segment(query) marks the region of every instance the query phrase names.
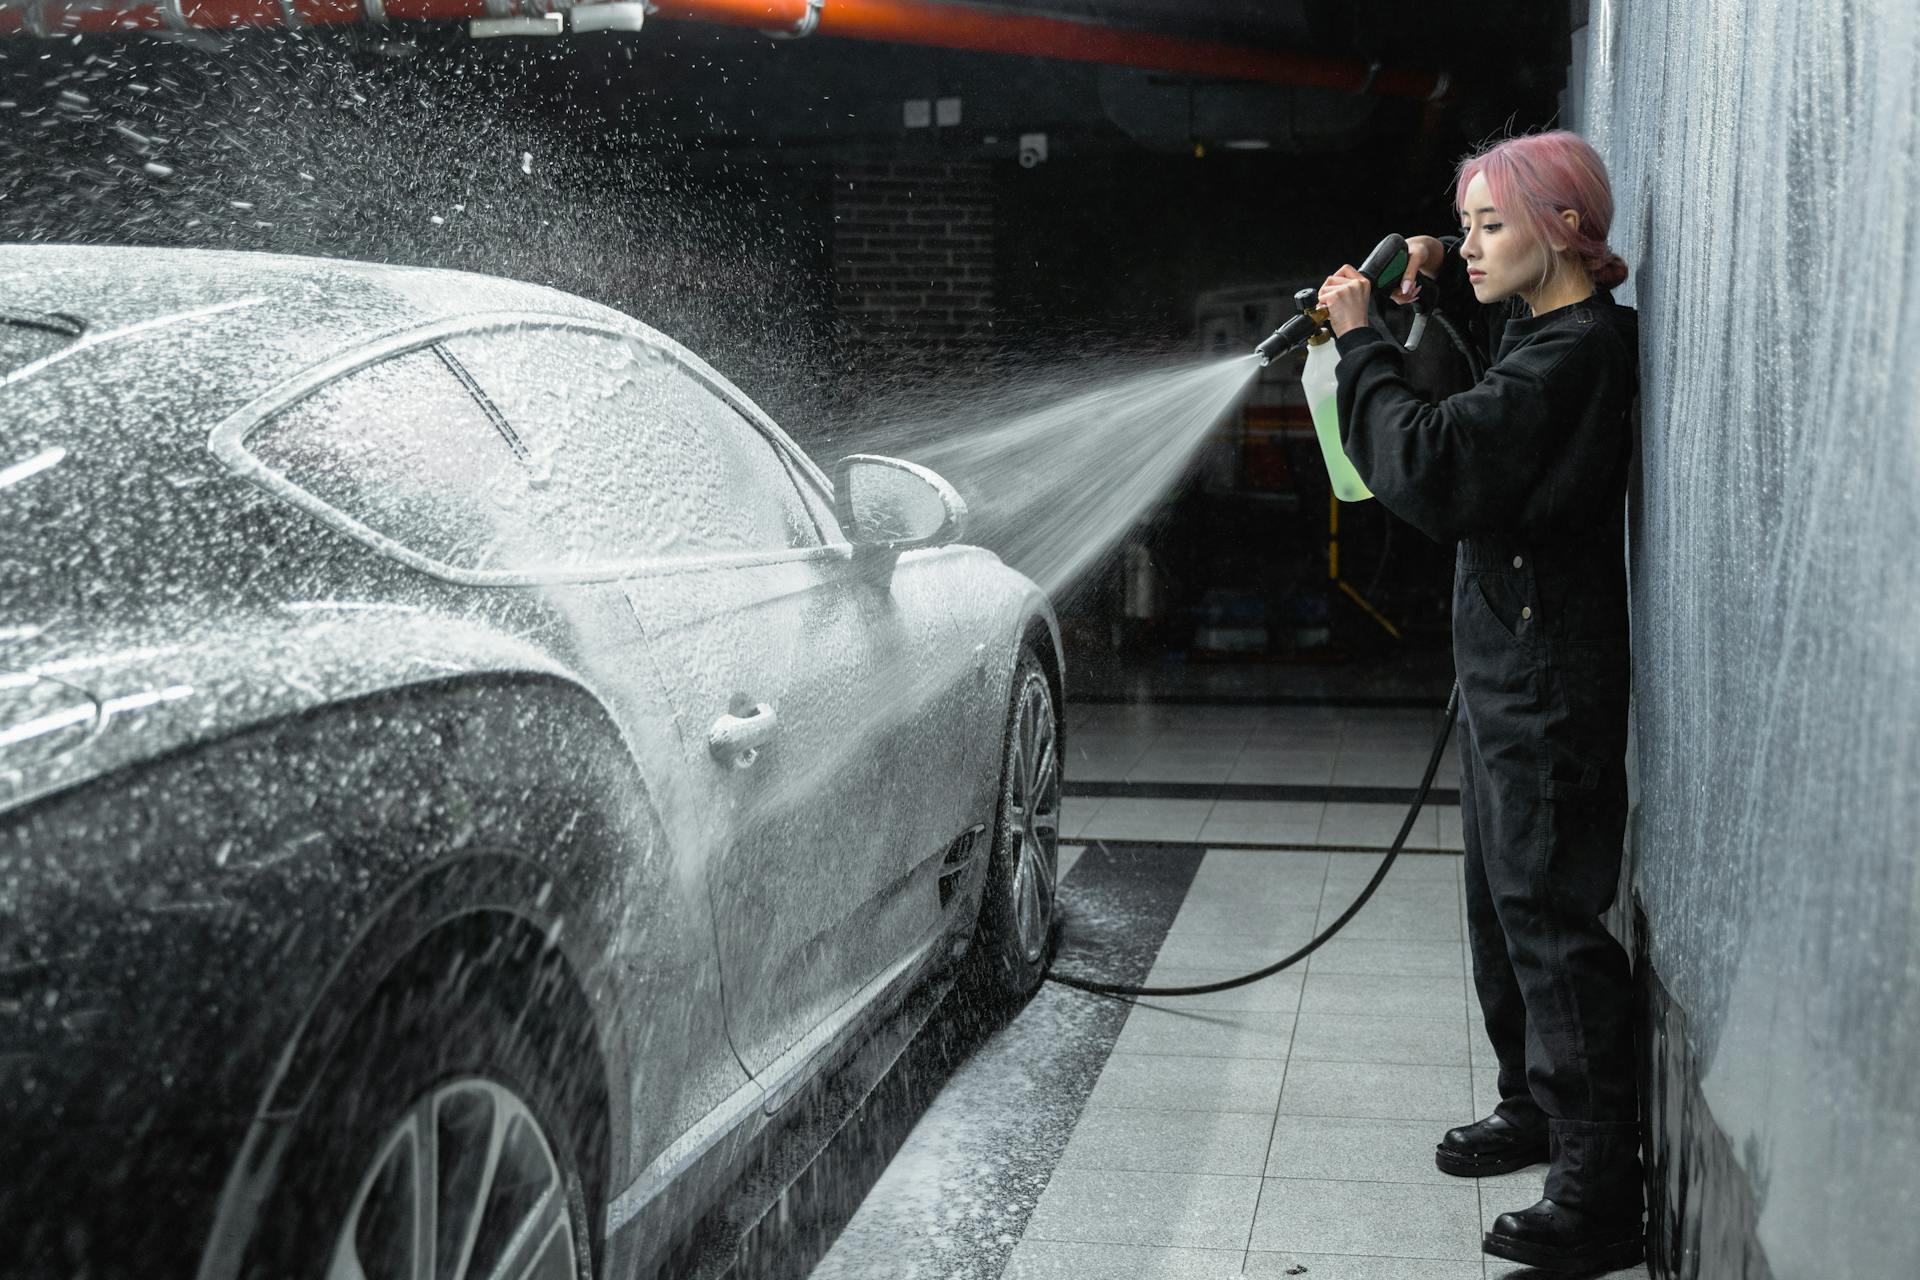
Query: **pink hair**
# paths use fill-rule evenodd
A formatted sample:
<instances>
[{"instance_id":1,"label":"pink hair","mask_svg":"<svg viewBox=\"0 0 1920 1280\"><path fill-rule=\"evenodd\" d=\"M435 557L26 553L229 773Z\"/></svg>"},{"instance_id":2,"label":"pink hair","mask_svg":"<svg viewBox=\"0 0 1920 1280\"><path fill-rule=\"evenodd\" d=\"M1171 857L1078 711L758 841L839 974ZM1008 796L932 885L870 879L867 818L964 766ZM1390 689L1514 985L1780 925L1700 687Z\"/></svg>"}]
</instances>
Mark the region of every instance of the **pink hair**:
<instances>
[{"instance_id":1,"label":"pink hair","mask_svg":"<svg viewBox=\"0 0 1920 1280\"><path fill-rule=\"evenodd\" d=\"M1547 248L1562 243L1601 288L1611 290L1625 279L1628 266L1605 244L1613 213L1613 200L1605 164L1589 143L1572 132L1560 130L1511 138L1489 146L1462 161L1456 175L1455 208L1464 207L1466 189L1475 175L1484 174L1494 204L1506 218ZM1568 208L1579 214L1578 230L1570 230L1558 214Z\"/></svg>"}]
</instances>

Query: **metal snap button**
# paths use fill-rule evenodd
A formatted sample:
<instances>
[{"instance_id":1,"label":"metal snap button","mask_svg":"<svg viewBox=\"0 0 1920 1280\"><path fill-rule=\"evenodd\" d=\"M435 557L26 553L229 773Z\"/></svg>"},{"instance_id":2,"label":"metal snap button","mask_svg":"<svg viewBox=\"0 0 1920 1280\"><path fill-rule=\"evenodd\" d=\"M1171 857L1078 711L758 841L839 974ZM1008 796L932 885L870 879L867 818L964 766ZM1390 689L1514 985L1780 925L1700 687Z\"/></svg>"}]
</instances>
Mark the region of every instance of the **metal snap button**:
<instances>
[{"instance_id":1,"label":"metal snap button","mask_svg":"<svg viewBox=\"0 0 1920 1280\"><path fill-rule=\"evenodd\" d=\"M1523 560L1521 556L1515 556L1512 563L1514 568L1517 569L1521 568L1523 564Z\"/></svg>"},{"instance_id":2,"label":"metal snap button","mask_svg":"<svg viewBox=\"0 0 1920 1280\"><path fill-rule=\"evenodd\" d=\"M1522 619L1531 619L1531 607L1523 607L1522 614Z\"/></svg>"}]
</instances>

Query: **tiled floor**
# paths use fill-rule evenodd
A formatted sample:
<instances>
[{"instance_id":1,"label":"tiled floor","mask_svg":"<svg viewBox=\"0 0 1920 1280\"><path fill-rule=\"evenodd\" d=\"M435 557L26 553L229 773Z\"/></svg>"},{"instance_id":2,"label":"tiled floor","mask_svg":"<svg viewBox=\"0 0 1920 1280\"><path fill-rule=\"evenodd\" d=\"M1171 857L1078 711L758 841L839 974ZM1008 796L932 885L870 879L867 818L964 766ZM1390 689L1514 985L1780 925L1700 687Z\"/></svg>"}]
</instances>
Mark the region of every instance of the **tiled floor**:
<instances>
[{"instance_id":1,"label":"tiled floor","mask_svg":"<svg viewBox=\"0 0 1920 1280\"><path fill-rule=\"evenodd\" d=\"M1065 773L1069 791L1062 810L1062 838L1177 841L1197 843L1385 848L1404 819L1406 805L1339 799L1344 788L1387 788L1411 791L1418 783L1442 721L1442 711L1281 706L1129 705L1089 704L1068 707ZM1461 844L1457 805L1427 805L1405 844L1410 849L1459 851ZM1220 793L1209 799L1083 796L1071 793L1075 784L1121 782L1150 790L1154 784L1217 784ZM1236 787L1308 786L1332 793L1313 800L1246 799L1235 796ZM1434 787L1450 791L1458 786L1459 764L1451 739L1435 777Z\"/></svg>"},{"instance_id":2,"label":"tiled floor","mask_svg":"<svg viewBox=\"0 0 1920 1280\"><path fill-rule=\"evenodd\" d=\"M1543 1191L1544 1165L1497 1179L1466 1181L1434 1168L1432 1146L1445 1128L1488 1113L1494 1102L1491 1057L1468 989L1460 866L1456 857L1403 858L1360 916L1302 966L1253 986L1193 999L1142 1000L1134 1007L1004 1274L1010 1280L1100 1276L1146 1278L1307 1275L1317 1280L1483 1280L1537 1274L1483 1256L1481 1234L1498 1213L1532 1204ZM1201 981L1253 967L1308 936L1346 906L1377 864L1377 857L1347 852L1218 849L1207 852L1148 981L1167 984Z\"/></svg>"},{"instance_id":3,"label":"tiled floor","mask_svg":"<svg viewBox=\"0 0 1920 1280\"><path fill-rule=\"evenodd\" d=\"M1446 1128L1489 1114L1496 1101L1493 1065L1467 977L1459 808L1449 802L1424 809L1400 860L1365 909L1302 964L1251 986L1192 998L1141 1000L1129 1010L1062 1148L1024 1183L1030 1212L982 1270L902 1263L922 1242L877 1250L872 1270L844 1264L831 1274L1135 1280L1303 1275L1312 1280L1505 1280L1542 1274L1484 1256L1481 1234L1499 1213L1531 1205L1542 1194L1545 1166L1475 1182L1437 1171L1432 1148ZM1410 796L1430 753L1442 711L1287 706L1089 705L1068 707L1062 875L1096 842L1135 858L1199 856L1198 866L1156 953L1149 984L1196 984L1256 969L1304 943L1342 912L1372 876L1408 805L1382 802L1381 787ZM940 1140L909 1141L905 1162L920 1172L944 1168ZM1452 793L1460 779L1451 742L1433 785ZM1013 1078L1026 1079L1016 1033L1001 1048ZM1248 798L1245 788L1287 788L1293 799ZM1109 795L1073 794L1088 783ZM916 1242L940 1228L914 1227Z\"/></svg>"},{"instance_id":4,"label":"tiled floor","mask_svg":"<svg viewBox=\"0 0 1920 1280\"><path fill-rule=\"evenodd\" d=\"M1431 1149L1443 1129L1489 1113L1495 1101L1491 1058L1468 986L1460 860L1432 853L1403 858L1362 913L1299 969L1233 992L1136 1004L1004 1274L1011 1280L1098 1276L1150 1278L1307 1275L1319 1280L1472 1280L1535 1274L1484 1257L1480 1235L1498 1213L1532 1204L1544 1186L1544 1166L1477 1183L1435 1169ZM1148 981L1184 984L1244 972L1307 940L1347 907L1378 865L1378 855L1332 850L1387 848L1407 807L1342 798L1343 788L1415 788L1443 719L1441 710L1160 704L1069 707L1068 782L1227 783L1213 799L1069 796L1063 807L1063 838L1261 846L1209 848ZM1427 805L1405 847L1451 852L1462 849L1458 804ZM1326 787L1324 799L1235 799L1236 786ZM1458 751L1450 739L1433 785L1458 788Z\"/></svg>"}]
</instances>

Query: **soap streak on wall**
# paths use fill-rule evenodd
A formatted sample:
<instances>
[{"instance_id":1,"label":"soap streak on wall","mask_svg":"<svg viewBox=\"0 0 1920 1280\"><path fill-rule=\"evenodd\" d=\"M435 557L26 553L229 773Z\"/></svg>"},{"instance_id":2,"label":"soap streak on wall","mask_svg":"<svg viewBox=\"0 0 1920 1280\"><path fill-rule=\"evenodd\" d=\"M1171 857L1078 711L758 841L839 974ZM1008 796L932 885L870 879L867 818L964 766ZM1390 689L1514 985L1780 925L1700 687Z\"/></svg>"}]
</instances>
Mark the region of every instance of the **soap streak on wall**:
<instances>
[{"instance_id":1,"label":"soap streak on wall","mask_svg":"<svg viewBox=\"0 0 1920 1280\"><path fill-rule=\"evenodd\" d=\"M1643 474L1632 529L1638 792L1631 838L1654 968L1687 1013L1705 1097L1753 1184L1760 1240L1778 1276L1920 1275L1920 857L1920 325L1920 9L1907 0L1826 0L1813 6L1594 2L1587 37L1585 128L1611 165L1618 205L1613 241L1635 270L1619 297L1642 311ZM1700 1258L1700 1276L1737 1274L1737 1259Z\"/></svg>"}]
</instances>

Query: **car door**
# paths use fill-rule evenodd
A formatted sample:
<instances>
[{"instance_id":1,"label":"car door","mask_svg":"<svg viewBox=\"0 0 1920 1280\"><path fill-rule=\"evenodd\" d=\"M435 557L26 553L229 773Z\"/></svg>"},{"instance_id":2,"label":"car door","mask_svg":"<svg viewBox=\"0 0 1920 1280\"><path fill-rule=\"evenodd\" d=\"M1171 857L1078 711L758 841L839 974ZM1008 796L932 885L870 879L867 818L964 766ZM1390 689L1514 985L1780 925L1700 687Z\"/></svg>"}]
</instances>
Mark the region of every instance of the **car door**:
<instances>
[{"instance_id":1,"label":"car door","mask_svg":"<svg viewBox=\"0 0 1920 1280\"><path fill-rule=\"evenodd\" d=\"M643 1163L752 1086L731 1051L722 1018L706 1011L722 998L707 894L699 879L705 848L673 823L692 807L673 794L679 775L670 708L624 596L617 569L635 558L616 541L594 537L606 470L587 461L600 452L585 427L569 435L573 415L555 410L533 427L516 428L478 385L448 339L415 342L402 334L400 349L339 370L268 419L214 448L233 465L261 468L262 482L336 527L449 584L441 594L457 609L468 592L478 615L520 654L519 639L534 642L586 686L617 723L668 838L655 843L652 830L621 848L622 858L594 911L619 923L607 931L609 973L633 1006L623 1028L631 1039L633 1149Z\"/></svg>"},{"instance_id":2,"label":"car door","mask_svg":"<svg viewBox=\"0 0 1920 1280\"><path fill-rule=\"evenodd\" d=\"M914 793L895 777L905 731L883 713L898 698L911 637L883 589L855 571L846 545L829 545L819 504L809 505L781 448L664 345L582 328L547 327L467 335L448 342L512 423L529 423L528 437L560 438L540 425L590 405L597 431L614 441L594 459L569 457L570 443L549 459L556 469L588 465L623 474L626 490L645 494L639 509L610 499L579 534L572 553L587 561L630 557L625 590L676 712L680 756L680 827L703 848L730 1033L743 1065L762 1077L784 1073L783 1057L806 1057L808 1040L884 969L926 942L937 916L934 888L912 895L913 872L930 861Z\"/></svg>"}]
</instances>

